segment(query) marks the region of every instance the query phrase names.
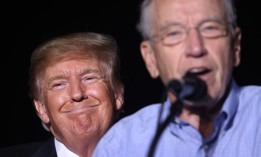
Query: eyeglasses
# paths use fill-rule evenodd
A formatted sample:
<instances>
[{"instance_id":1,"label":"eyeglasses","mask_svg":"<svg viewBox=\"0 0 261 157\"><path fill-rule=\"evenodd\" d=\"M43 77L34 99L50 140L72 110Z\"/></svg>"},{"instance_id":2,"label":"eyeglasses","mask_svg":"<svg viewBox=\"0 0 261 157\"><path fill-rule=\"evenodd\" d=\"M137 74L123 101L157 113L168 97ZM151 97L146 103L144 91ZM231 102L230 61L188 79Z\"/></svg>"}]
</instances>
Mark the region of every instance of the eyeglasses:
<instances>
[{"instance_id":1,"label":"eyeglasses","mask_svg":"<svg viewBox=\"0 0 261 157\"><path fill-rule=\"evenodd\" d=\"M230 23L225 23L220 21L214 20L209 20L201 23L198 26L194 27L190 27L188 28L180 24L176 24L170 25L166 27L157 35L152 36L151 40L152 39L159 39L166 45L174 45L179 43L183 41L187 38L188 32L189 34L190 29L195 29L199 32L202 37L207 38L216 38L224 36L226 36L228 32L228 24Z\"/></svg>"}]
</instances>

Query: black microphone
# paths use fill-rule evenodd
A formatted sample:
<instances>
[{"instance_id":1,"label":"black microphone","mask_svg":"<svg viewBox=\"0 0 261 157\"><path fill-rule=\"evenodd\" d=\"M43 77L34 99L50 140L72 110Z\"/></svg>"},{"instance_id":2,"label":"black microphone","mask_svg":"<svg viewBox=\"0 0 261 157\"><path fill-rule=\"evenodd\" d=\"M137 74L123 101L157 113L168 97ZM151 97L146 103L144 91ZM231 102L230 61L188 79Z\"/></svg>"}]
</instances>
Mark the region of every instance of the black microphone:
<instances>
[{"instance_id":1,"label":"black microphone","mask_svg":"<svg viewBox=\"0 0 261 157\"><path fill-rule=\"evenodd\" d=\"M180 80L171 80L168 85L167 88L180 100L184 100L195 101L203 99L206 96L207 92L207 86L205 82L201 79L191 74L189 74L184 76L184 78Z\"/></svg>"}]
</instances>

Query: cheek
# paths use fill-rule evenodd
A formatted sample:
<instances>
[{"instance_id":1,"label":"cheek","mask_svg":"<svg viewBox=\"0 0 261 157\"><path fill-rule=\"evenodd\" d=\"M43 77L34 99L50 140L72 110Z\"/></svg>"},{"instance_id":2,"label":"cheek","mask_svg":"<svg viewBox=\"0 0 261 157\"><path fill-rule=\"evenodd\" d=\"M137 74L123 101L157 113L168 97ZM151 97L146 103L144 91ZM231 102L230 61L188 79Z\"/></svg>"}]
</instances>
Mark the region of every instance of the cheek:
<instances>
[{"instance_id":1,"label":"cheek","mask_svg":"<svg viewBox=\"0 0 261 157\"><path fill-rule=\"evenodd\" d=\"M214 50L211 55L212 59L213 66L215 70L215 75L214 79L210 82L210 86L214 88L211 89L213 97L219 98L223 96L228 85L230 81L232 75L233 65L234 56L233 56L231 51L230 50L230 45L228 44L223 44L225 43L221 44L216 44L216 47L212 46L216 49L211 49ZM226 42L229 43L229 41Z\"/></svg>"},{"instance_id":2,"label":"cheek","mask_svg":"<svg viewBox=\"0 0 261 157\"><path fill-rule=\"evenodd\" d=\"M96 84L91 87L88 87L87 93L88 97L93 98L100 102L102 105L102 107L109 107L113 106L114 103L115 105L115 100L113 92L111 91L105 83L98 83L100 84Z\"/></svg>"},{"instance_id":3,"label":"cheek","mask_svg":"<svg viewBox=\"0 0 261 157\"><path fill-rule=\"evenodd\" d=\"M227 39L222 39L224 40L219 39L221 40L211 42L209 41L207 45L206 43L206 47L208 51L209 55L211 59L210 62L212 62L213 66L217 68L218 72L218 76L219 74L221 76L223 81L224 77L227 76L233 66L234 56L232 53L231 46L231 41ZM221 75L226 75L224 76Z\"/></svg>"},{"instance_id":4,"label":"cheek","mask_svg":"<svg viewBox=\"0 0 261 157\"><path fill-rule=\"evenodd\" d=\"M65 91L61 91L57 92L47 92L47 94L45 98L46 106L47 104L50 111L55 111L59 110L62 106L63 105L67 102L71 100L70 99L67 92Z\"/></svg>"},{"instance_id":5,"label":"cheek","mask_svg":"<svg viewBox=\"0 0 261 157\"><path fill-rule=\"evenodd\" d=\"M93 118L97 120L93 120L97 122L98 122L100 126L102 131L105 132L109 127L114 119L115 109L115 103L114 96L106 86L100 85L102 86L97 86L92 88L92 90L89 90L88 95L90 97L98 101L99 101L100 106L97 109L95 113L93 113Z\"/></svg>"},{"instance_id":6,"label":"cheek","mask_svg":"<svg viewBox=\"0 0 261 157\"><path fill-rule=\"evenodd\" d=\"M228 81L226 80L229 79L231 75L234 65L234 57L231 52L227 50L223 50L224 53L222 53L218 56L217 61L218 63L219 61L220 72L221 78L223 83Z\"/></svg>"},{"instance_id":7,"label":"cheek","mask_svg":"<svg viewBox=\"0 0 261 157\"><path fill-rule=\"evenodd\" d=\"M182 73L177 69L181 69L181 66L179 66L183 64L181 63L182 59L182 54L180 49L179 51L179 47L165 47L161 49L158 49L156 53L157 65L157 66L159 70L161 78L162 76L162 81L163 81L165 85L170 79L177 78L181 77Z\"/></svg>"},{"instance_id":8,"label":"cheek","mask_svg":"<svg viewBox=\"0 0 261 157\"><path fill-rule=\"evenodd\" d=\"M107 86L103 85L99 88L97 88L96 93L96 99L98 99L102 105L102 108L105 110L110 110L107 112L112 112L116 107L116 102L114 93L107 87Z\"/></svg>"}]
</instances>

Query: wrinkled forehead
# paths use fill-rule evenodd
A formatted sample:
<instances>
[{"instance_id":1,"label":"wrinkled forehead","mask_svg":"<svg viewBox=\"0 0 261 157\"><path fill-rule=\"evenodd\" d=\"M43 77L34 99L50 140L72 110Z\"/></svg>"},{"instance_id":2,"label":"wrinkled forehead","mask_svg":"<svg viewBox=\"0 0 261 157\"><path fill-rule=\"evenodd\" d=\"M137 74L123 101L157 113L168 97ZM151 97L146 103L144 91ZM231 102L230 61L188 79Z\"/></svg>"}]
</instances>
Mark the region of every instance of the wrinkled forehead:
<instances>
[{"instance_id":1,"label":"wrinkled forehead","mask_svg":"<svg viewBox=\"0 0 261 157\"><path fill-rule=\"evenodd\" d=\"M79 59L71 58L69 59L61 60L57 62L51 66L48 66L44 74L45 80L50 80L50 78L63 78L73 76L83 76L87 74L95 74L95 76L99 76L101 77L105 75L102 72L101 67L99 63L96 59Z\"/></svg>"},{"instance_id":2,"label":"wrinkled forehead","mask_svg":"<svg viewBox=\"0 0 261 157\"><path fill-rule=\"evenodd\" d=\"M69 52L64 52L60 54L52 55L51 55L47 58L46 59L47 61L46 62L47 66L52 66L52 65L57 63L57 62L73 60L98 60L98 56L94 53L90 52L88 53L81 51L67 51Z\"/></svg>"},{"instance_id":3,"label":"wrinkled forehead","mask_svg":"<svg viewBox=\"0 0 261 157\"><path fill-rule=\"evenodd\" d=\"M69 61L75 60L75 61L91 63L99 63L98 56L93 53L86 53L78 51L67 51L69 52L64 52L60 54L56 53L56 55L50 55L46 57L46 58L41 61L43 63L39 64L39 65L41 69L41 72L39 71L40 76L43 76L46 72L46 70L57 66L57 64L60 64Z\"/></svg>"},{"instance_id":4,"label":"wrinkled forehead","mask_svg":"<svg viewBox=\"0 0 261 157\"><path fill-rule=\"evenodd\" d=\"M161 24L159 25L171 23L173 22L187 24L194 23L198 23L207 19L219 19L226 20L226 15L225 8L223 2L223 0L155 0L151 7L152 7L152 12L153 16L152 16L154 24L154 25Z\"/></svg>"}]
</instances>

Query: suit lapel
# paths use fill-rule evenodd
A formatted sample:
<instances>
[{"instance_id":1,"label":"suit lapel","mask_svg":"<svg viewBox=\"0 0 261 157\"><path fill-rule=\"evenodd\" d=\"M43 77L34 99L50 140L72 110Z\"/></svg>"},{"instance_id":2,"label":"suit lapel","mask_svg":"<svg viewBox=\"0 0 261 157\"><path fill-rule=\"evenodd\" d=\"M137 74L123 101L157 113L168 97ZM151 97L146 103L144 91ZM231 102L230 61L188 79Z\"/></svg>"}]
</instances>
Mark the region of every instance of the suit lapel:
<instances>
[{"instance_id":1,"label":"suit lapel","mask_svg":"<svg viewBox=\"0 0 261 157\"><path fill-rule=\"evenodd\" d=\"M38 150L29 157L57 157L57 155L54 142L54 138L53 137L51 138L44 143L42 144L44 145L40 146Z\"/></svg>"}]
</instances>

